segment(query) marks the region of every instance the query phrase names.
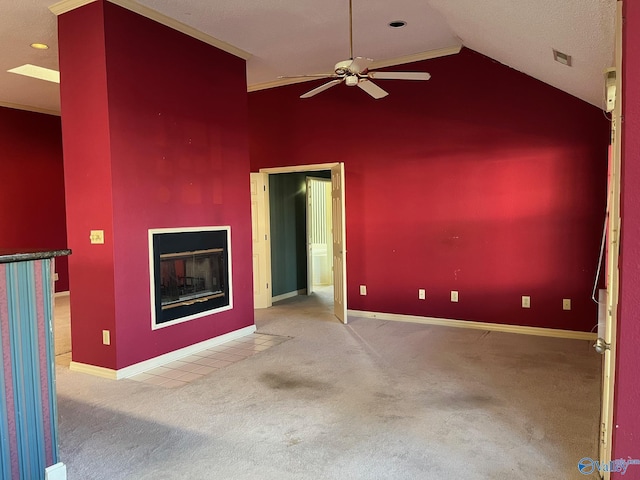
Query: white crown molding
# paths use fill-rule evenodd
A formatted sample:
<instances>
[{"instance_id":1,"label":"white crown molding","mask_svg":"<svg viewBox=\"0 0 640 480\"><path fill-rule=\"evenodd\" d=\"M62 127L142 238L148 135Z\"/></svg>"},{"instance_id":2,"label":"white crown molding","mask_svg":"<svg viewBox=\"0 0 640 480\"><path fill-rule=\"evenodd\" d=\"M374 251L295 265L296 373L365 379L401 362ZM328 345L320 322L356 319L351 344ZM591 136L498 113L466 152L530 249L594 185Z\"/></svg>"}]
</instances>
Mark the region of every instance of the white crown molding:
<instances>
[{"instance_id":1,"label":"white crown molding","mask_svg":"<svg viewBox=\"0 0 640 480\"><path fill-rule=\"evenodd\" d=\"M455 46L432 50L415 54L408 55L386 60L374 61L369 68L371 70L399 65L409 63L427 60L457 54L461 51L462 45L455 45Z\"/></svg>"},{"instance_id":2,"label":"white crown molding","mask_svg":"<svg viewBox=\"0 0 640 480\"><path fill-rule=\"evenodd\" d=\"M2 107L20 110L29 111L36 113L38 113L56 116L60 116L60 112L27 105L16 104L5 102L0 101L0 107Z\"/></svg>"},{"instance_id":3,"label":"white crown molding","mask_svg":"<svg viewBox=\"0 0 640 480\"><path fill-rule=\"evenodd\" d=\"M415 62L442 57L445 56L458 54L463 45L457 45L455 46L432 50L385 60L376 61L371 64L370 69L371 70ZM249 85L246 91L251 92L306 82L319 79L319 77L303 77L301 78L288 78L267 82Z\"/></svg>"},{"instance_id":4,"label":"white crown molding","mask_svg":"<svg viewBox=\"0 0 640 480\"><path fill-rule=\"evenodd\" d=\"M145 6L139 4L132 0L109 0L110 2L120 6L171 28L215 47L226 52L246 60L251 58L252 54L216 38L202 32L192 27Z\"/></svg>"},{"instance_id":5,"label":"white crown molding","mask_svg":"<svg viewBox=\"0 0 640 480\"><path fill-rule=\"evenodd\" d=\"M249 92L253 92L262 90L291 85L322 79L322 77L303 77L299 78L288 78L280 79L272 81L248 85L247 90Z\"/></svg>"},{"instance_id":6,"label":"white crown molding","mask_svg":"<svg viewBox=\"0 0 640 480\"><path fill-rule=\"evenodd\" d=\"M192 27L148 7L139 4L132 0L108 0L109 2L157 22L217 48L240 58L247 60L252 57L252 54L223 41L202 32ZM48 8L55 14L59 15L93 2L94 0L63 0Z\"/></svg>"},{"instance_id":7,"label":"white crown molding","mask_svg":"<svg viewBox=\"0 0 640 480\"><path fill-rule=\"evenodd\" d=\"M52 13L58 16L80 7L86 5L95 1L96 0L62 0L50 6L49 9Z\"/></svg>"},{"instance_id":8,"label":"white crown molding","mask_svg":"<svg viewBox=\"0 0 640 480\"><path fill-rule=\"evenodd\" d=\"M418 316L353 310L348 310L348 315L356 317L424 324L451 327L492 331L549 337L582 340L595 340L597 337L597 333L538 327L524 326L508 324L501 324L471 321Z\"/></svg>"}]
</instances>

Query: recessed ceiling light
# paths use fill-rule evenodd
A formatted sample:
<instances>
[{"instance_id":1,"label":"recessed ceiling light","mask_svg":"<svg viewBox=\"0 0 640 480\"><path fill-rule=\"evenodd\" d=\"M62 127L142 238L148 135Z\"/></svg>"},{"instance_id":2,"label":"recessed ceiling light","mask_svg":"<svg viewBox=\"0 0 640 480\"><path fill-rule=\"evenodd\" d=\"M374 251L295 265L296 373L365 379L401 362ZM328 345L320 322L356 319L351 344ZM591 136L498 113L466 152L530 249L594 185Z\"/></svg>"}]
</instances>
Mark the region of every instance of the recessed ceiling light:
<instances>
[{"instance_id":1,"label":"recessed ceiling light","mask_svg":"<svg viewBox=\"0 0 640 480\"><path fill-rule=\"evenodd\" d=\"M8 70L8 72L22 75L47 81L55 83L60 83L60 74L58 71L50 69L29 64L24 65Z\"/></svg>"},{"instance_id":2,"label":"recessed ceiling light","mask_svg":"<svg viewBox=\"0 0 640 480\"><path fill-rule=\"evenodd\" d=\"M397 20L389 23L388 25L393 28L401 28L407 25L406 21L401 20Z\"/></svg>"},{"instance_id":3,"label":"recessed ceiling light","mask_svg":"<svg viewBox=\"0 0 640 480\"><path fill-rule=\"evenodd\" d=\"M553 49L553 52L554 60L562 64L567 66L571 66L572 64L572 60L571 56L562 52Z\"/></svg>"},{"instance_id":4,"label":"recessed ceiling light","mask_svg":"<svg viewBox=\"0 0 640 480\"><path fill-rule=\"evenodd\" d=\"M33 43L29 45L34 49L45 50L49 48L50 47L46 44L42 43Z\"/></svg>"}]
</instances>

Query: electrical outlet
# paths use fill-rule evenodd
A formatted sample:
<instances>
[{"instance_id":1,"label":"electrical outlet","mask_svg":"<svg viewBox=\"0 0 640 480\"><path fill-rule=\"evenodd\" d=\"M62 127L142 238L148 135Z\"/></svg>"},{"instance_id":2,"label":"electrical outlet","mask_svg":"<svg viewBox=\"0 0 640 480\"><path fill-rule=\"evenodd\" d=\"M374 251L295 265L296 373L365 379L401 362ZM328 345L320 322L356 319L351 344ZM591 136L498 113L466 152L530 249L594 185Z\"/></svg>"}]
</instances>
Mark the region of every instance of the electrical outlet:
<instances>
[{"instance_id":1,"label":"electrical outlet","mask_svg":"<svg viewBox=\"0 0 640 480\"><path fill-rule=\"evenodd\" d=\"M522 308L530 308L530 296L522 296Z\"/></svg>"},{"instance_id":2,"label":"electrical outlet","mask_svg":"<svg viewBox=\"0 0 640 480\"><path fill-rule=\"evenodd\" d=\"M458 291L451 291L451 302L455 302L454 303L458 302Z\"/></svg>"},{"instance_id":3,"label":"electrical outlet","mask_svg":"<svg viewBox=\"0 0 640 480\"><path fill-rule=\"evenodd\" d=\"M418 298L422 300L425 300L426 298L426 294L425 289L419 289L418 294Z\"/></svg>"},{"instance_id":4,"label":"electrical outlet","mask_svg":"<svg viewBox=\"0 0 640 480\"><path fill-rule=\"evenodd\" d=\"M104 345L110 345L110 331L108 330L103 330L102 333L103 340L102 340Z\"/></svg>"},{"instance_id":5,"label":"electrical outlet","mask_svg":"<svg viewBox=\"0 0 640 480\"><path fill-rule=\"evenodd\" d=\"M563 299L563 310L571 310L571 299Z\"/></svg>"},{"instance_id":6,"label":"electrical outlet","mask_svg":"<svg viewBox=\"0 0 640 480\"><path fill-rule=\"evenodd\" d=\"M54 281L58 281L59 280L59 276L58 273L54 273L53 277L54 279Z\"/></svg>"},{"instance_id":7,"label":"electrical outlet","mask_svg":"<svg viewBox=\"0 0 640 480\"><path fill-rule=\"evenodd\" d=\"M366 296L367 294L367 290L366 285L360 285L360 295Z\"/></svg>"}]
</instances>

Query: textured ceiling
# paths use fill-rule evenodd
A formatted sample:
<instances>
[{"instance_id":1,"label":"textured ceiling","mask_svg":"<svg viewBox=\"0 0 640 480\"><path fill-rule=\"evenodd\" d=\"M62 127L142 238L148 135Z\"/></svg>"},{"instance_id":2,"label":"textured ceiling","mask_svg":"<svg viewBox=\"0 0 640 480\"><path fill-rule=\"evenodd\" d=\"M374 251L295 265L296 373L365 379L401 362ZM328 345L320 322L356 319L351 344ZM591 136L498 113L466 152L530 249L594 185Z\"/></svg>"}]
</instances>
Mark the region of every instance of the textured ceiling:
<instances>
[{"instance_id":1,"label":"textured ceiling","mask_svg":"<svg viewBox=\"0 0 640 480\"><path fill-rule=\"evenodd\" d=\"M26 77L7 72L7 70L28 63L54 69L58 69L56 17L48 10L51 0L0 0L0 105L12 105L29 107L51 111L59 111L59 89L57 84ZM48 50L44 51L32 49L29 45L35 41L53 46Z\"/></svg>"},{"instance_id":2,"label":"textured ceiling","mask_svg":"<svg viewBox=\"0 0 640 480\"><path fill-rule=\"evenodd\" d=\"M464 45L496 60L597 106L604 107L604 69L614 66L614 49L616 0L430 0L431 4L443 14ZM572 56L572 66L568 67L553 60L552 52L553 48Z\"/></svg>"},{"instance_id":3,"label":"textured ceiling","mask_svg":"<svg viewBox=\"0 0 640 480\"><path fill-rule=\"evenodd\" d=\"M353 0L353 18L354 54L399 64L401 57L422 54L426 59L430 52L463 45L597 106L603 107L603 70L613 65L615 0L393 0ZM251 54L247 64L248 83L252 90L277 83L277 76L326 72L332 71L335 62L349 58L348 0L178 0L138 0L137 4L154 10ZM7 69L28 63L57 69L56 17L48 10L52 0L0 0L0 105L14 105L29 109L52 112L59 112L58 85L7 73ZM553 47L572 56L574 66L568 67L553 61ZM46 51L37 51L28 46L34 42L48 43L52 48ZM407 27L392 30L387 24L393 20L406 20ZM130 0L114 0L115 3L136 4Z\"/></svg>"}]
</instances>

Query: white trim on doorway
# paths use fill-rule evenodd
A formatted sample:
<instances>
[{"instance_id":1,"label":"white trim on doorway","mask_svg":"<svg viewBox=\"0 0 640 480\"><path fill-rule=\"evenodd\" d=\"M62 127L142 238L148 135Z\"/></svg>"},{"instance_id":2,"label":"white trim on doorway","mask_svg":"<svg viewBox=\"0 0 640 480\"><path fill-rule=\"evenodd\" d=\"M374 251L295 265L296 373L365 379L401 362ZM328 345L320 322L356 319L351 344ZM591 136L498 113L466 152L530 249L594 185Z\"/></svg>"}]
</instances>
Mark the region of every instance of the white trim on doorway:
<instances>
[{"instance_id":1,"label":"white trim on doorway","mask_svg":"<svg viewBox=\"0 0 640 480\"><path fill-rule=\"evenodd\" d=\"M340 208L342 229L341 236L343 246L346 233L346 229L344 219L346 214L345 210L344 195L344 165L340 162L330 162L332 163L300 165L277 167L269 167L259 169L259 173L271 174L292 173L302 173L320 171L332 171L338 167L340 170L340 195L341 200L339 208ZM334 280L334 299L341 298L340 308L344 311L343 318L337 315L341 321L346 323L347 314L346 281L346 262L344 259L345 250L342 254L343 261L341 264L342 292L340 296L336 297L335 284ZM271 280L270 264L267 274L267 279ZM334 278L337 271L334 258ZM271 242L271 237L269 236L267 241ZM334 182L332 173L332 184Z\"/></svg>"},{"instance_id":2,"label":"white trim on doorway","mask_svg":"<svg viewBox=\"0 0 640 480\"><path fill-rule=\"evenodd\" d=\"M333 162L331 163L318 164L302 165L281 167L277 167L263 168L258 172L272 174L301 172L320 171L328 170L340 164L337 162Z\"/></svg>"}]
</instances>

